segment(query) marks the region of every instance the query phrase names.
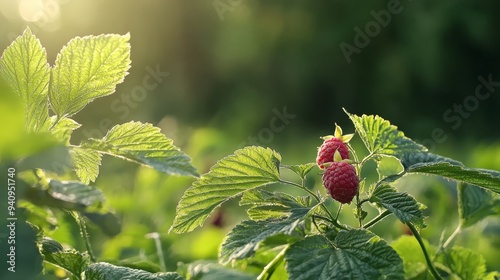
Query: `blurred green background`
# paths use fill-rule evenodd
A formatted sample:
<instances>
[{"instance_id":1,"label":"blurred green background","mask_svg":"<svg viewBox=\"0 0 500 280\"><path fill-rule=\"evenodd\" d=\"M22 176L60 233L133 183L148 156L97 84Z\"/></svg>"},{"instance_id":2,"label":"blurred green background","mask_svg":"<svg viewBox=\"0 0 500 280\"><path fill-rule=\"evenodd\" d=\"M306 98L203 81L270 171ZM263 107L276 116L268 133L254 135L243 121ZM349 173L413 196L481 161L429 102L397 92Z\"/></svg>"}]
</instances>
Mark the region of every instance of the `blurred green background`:
<instances>
[{"instance_id":1,"label":"blurred green background","mask_svg":"<svg viewBox=\"0 0 500 280\"><path fill-rule=\"evenodd\" d=\"M247 144L269 146L281 153L286 164L313 162L320 142L319 136L333 133L334 123L339 123L347 134L354 130L342 108L357 114L377 114L397 125L408 136L424 144L434 152L460 160L472 167L500 170L500 148L498 123L500 100L500 40L498 33L500 1L372 1L365 3L338 1L260 1L244 0L188 1L0 0L0 46L3 51L28 25L47 50L49 63L53 64L58 51L73 37L106 33L131 34L132 66L130 73L114 94L92 103L74 117L84 126L75 132L72 143L88 137L102 137L112 125L134 120L154 123L192 158L195 165L202 174L220 158ZM146 233L159 232L168 270L175 270L177 262L216 257L218 245L226 232L243 217L244 211L233 204L224 205L220 212L221 221L208 222L204 228L183 236L168 235L176 203L193 179L170 177L117 160L105 158L96 185L106 193L111 206L123 221L123 232L112 239L94 229L93 238L95 249L101 259L145 258L155 260L156 252L153 240L144 237ZM429 177L410 177L400 186L429 207L428 227L422 234L436 245L444 227L450 235L456 224L456 193L453 183ZM499 269L500 225L498 218L491 218L461 235L456 242L477 249L487 257L489 269ZM405 232L404 226L389 218L377 231L389 240ZM60 228L54 234L59 240L84 248L73 229ZM346 58L341 45L357 49ZM310 182L319 186L320 176L314 175ZM395 5L392 13L387 11L389 5ZM361 147L356 137L354 145Z\"/></svg>"}]
</instances>

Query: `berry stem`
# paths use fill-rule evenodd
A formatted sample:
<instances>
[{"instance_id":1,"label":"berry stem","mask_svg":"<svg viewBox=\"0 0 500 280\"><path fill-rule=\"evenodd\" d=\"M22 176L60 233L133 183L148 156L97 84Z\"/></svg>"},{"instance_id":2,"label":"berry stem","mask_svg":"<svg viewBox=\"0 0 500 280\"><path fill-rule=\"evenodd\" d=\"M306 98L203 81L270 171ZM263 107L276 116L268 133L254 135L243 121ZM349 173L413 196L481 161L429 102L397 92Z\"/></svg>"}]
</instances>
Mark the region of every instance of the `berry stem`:
<instances>
[{"instance_id":1,"label":"berry stem","mask_svg":"<svg viewBox=\"0 0 500 280\"><path fill-rule=\"evenodd\" d=\"M366 223L363 227L365 229L367 229L374 225L384 218L392 213L388 210L385 211L381 213L370 221Z\"/></svg>"},{"instance_id":2,"label":"berry stem","mask_svg":"<svg viewBox=\"0 0 500 280\"><path fill-rule=\"evenodd\" d=\"M439 274L434 266L430 257L426 249L423 241L418 231L411 222L406 223L406 224L409 228L418 242L421 248L427 263L429 269L431 273L434 277L435 279L442 280L442 278Z\"/></svg>"},{"instance_id":3,"label":"berry stem","mask_svg":"<svg viewBox=\"0 0 500 280\"><path fill-rule=\"evenodd\" d=\"M317 200L320 205L324 210L327 214L335 226L342 229L346 230L350 230L347 227L339 223L338 222L333 216L322 200L321 201L320 197L310 190L303 185L298 184L294 182L284 180L280 179L279 182L293 186L297 187L307 192Z\"/></svg>"},{"instance_id":4,"label":"berry stem","mask_svg":"<svg viewBox=\"0 0 500 280\"><path fill-rule=\"evenodd\" d=\"M362 165L364 163L360 163L356 153L355 152L351 145L348 143L347 145L353 156L355 163L355 167L358 178L360 178ZM357 213L362 213L362 203L360 202L360 198L359 196L360 192L360 188L358 188L358 190L356 193L356 203ZM362 226L362 215L358 215L358 222L360 229Z\"/></svg>"}]
</instances>

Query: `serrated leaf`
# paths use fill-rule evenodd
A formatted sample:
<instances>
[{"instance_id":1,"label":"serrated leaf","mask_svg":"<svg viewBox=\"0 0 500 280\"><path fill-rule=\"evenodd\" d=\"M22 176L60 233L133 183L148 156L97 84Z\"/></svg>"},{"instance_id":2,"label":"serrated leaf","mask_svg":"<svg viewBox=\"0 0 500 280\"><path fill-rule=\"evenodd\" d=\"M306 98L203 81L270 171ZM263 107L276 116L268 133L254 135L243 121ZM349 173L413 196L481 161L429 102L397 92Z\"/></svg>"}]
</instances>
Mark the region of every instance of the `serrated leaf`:
<instances>
[{"instance_id":1,"label":"serrated leaf","mask_svg":"<svg viewBox=\"0 0 500 280\"><path fill-rule=\"evenodd\" d=\"M42 46L39 40L32 34L28 27L24 32L22 36L20 36L5 50L0 59L1 76L5 79L12 88L24 101L26 112L25 117L26 121L25 124L28 132L39 132L48 119L48 94L50 74L50 68L47 59L46 51Z\"/></svg>"},{"instance_id":2,"label":"serrated leaf","mask_svg":"<svg viewBox=\"0 0 500 280\"><path fill-rule=\"evenodd\" d=\"M389 124L391 123L377 115L365 115L359 116L349 113L344 109L345 113L349 116L355 127L358 134L371 154L394 156L398 158L407 153L413 153L421 151L428 151L425 147L413 141L405 136L403 132L399 131L396 126Z\"/></svg>"},{"instance_id":3,"label":"serrated leaf","mask_svg":"<svg viewBox=\"0 0 500 280\"><path fill-rule=\"evenodd\" d=\"M191 158L173 145L173 140L169 139L161 132L159 128L147 123L136 122L132 121L124 124L114 126L106 135L103 139L91 139L82 143L81 147L85 149L92 149L101 153L110 155L121 158L140 164L145 165L161 172L168 174L174 174L186 176L198 176L196 169L191 163Z\"/></svg>"},{"instance_id":4,"label":"serrated leaf","mask_svg":"<svg viewBox=\"0 0 500 280\"><path fill-rule=\"evenodd\" d=\"M112 94L115 90L116 85L123 82L124 78L128 73L127 71L130 67L130 45L128 42L130 38L129 34L123 35L109 34L96 36L76 37L69 42L60 52L57 56L54 68L52 70L52 80L49 94L52 108L57 115L61 117L74 115L95 99Z\"/></svg>"},{"instance_id":5,"label":"serrated leaf","mask_svg":"<svg viewBox=\"0 0 500 280\"><path fill-rule=\"evenodd\" d=\"M428 273L425 257L418 242L415 237L411 236L402 236L390 244L402 259L404 264L405 275L405 279L413 279L420 276L424 275ZM429 255L433 256L435 253L435 249L425 240L423 240L425 246L429 254Z\"/></svg>"},{"instance_id":6,"label":"serrated leaf","mask_svg":"<svg viewBox=\"0 0 500 280\"><path fill-rule=\"evenodd\" d=\"M274 183L279 181L279 165L281 160L281 156L273 150L260 147L246 147L235 152L234 154L224 158L214 165L209 172L200 177L191 187L186 190L178 205L174 222L170 230L179 233L187 232L191 231L198 226L201 226L212 211L223 203L244 193L253 189Z\"/></svg>"},{"instance_id":7,"label":"serrated leaf","mask_svg":"<svg viewBox=\"0 0 500 280\"><path fill-rule=\"evenodd\" d=\"M69 151L76 173L78 177L84 184L88 184L95 181L99 173L99 167L101 163L101 155L96 151L91 149L87 149L78 147L71 147Z\"/></svg>"},{"instance_id":8,"label":"serrated leaf","mask_svg":"<svg viewBox=\"0 0 500 280\"><path fill-rule=\"evenodd\" d=\"M496 215L500 214L500 199L497 194L495 197L492 193L478 187L471 185L461 183L463 184L458 184L458 209L461 228L465 228L473 225L489 215Z\"/></svg>"},{"instance_id":9,"label":"serrated leaf","mask_svg":"<svg viewBox=\"0 0 500 280\"><path fill-rule=\"evenodd\" d=\"M69 181L49 180L47 188L43 191L38 188L30 188L26 190L26 195L28 200L37 205L43 205L52 207L79 211L90 210L94 207L99 208L104 203L105 199L103 193L98 189L94 187L86 185L78 181Z\"/></svg>"},{"instance_id":10,"label":"serrated leaf","mask_svg":"<svg viewBox=\"0 0 500 280\"><path fill-rule=\"evenodd\" d=\"M64 118L60 119L56 124L57 119L56 116L51 116L49 120L46 125L48 131L50 127L51 134L55 136L61 143L65 143L68 147L70 144L70 139L72 134L74 130L78 129L82 125L69 118Z\"/></svg>"},{"instance_id":11,"label":"serrated leaf","mask_svg":"<svg viewBox=\"0 0 500 280\"><path fill-rule=\"evenodd\" d=\"M298 175L302 178L306 178L305 177L312 169L316 164L314 163L306 163L308 164L290 165L283 165L282 167L289 169Z\"/></svg>"},{"instance_id":12,"label":"serrated leaf","mask_svg":"<svg viewBox=\"0 0 500 280\"><path fill-rule=\"evenodd\" d=\"M276 192L272 192L256 189L258 190L249 191L244 193L240 201L240 206L251 206L247 211L249 217L253 220L265 220L271 218L280 218L291 215L291 209L310 208L311 206L310 196L301 196L295 197L286 193Z\"/></svg>"},{"instance_id":13,"label":"serrated leaf","mask_svg":"<svg viewBox=\"0 0 500 280\"><path fill-rule=\"evenodd\" d=\"M90 264L90 259L88 255L84 253L81 253L73 249L69 250L61 251L52 253L44 252L44 259L45 261L55 265L64 269L80 279L81 275L87 268Z\"/></svg>"},{"instance_id":14,"label":"serrated leaf","mask_svg":"<svg viewBox=\"0 0 500 280\"><path fill-rule=\"evenodd\" d=\"M457 163L447 162L436 162L434 163L420 163L409 166L406 171L409 173L421 173L442 176L451 179L463 182L481 187L500 194L500 172L492 170L469 168Z\"/></svg>"},{"instance_id":15,"label":"serrated leaf","mask_svg":"<svg viewBox=\"0 0 500 280\"><path fill-rule=\"evenodd\" d=\"M218 280L222 279L241 280L251 280L255 279L255 275L250 275L241 271L234 269L228 268L214 262L208 261L198 261L185 265L180 269L185 269L186 273L187 279L194 280Z\"/></svg>"},{"instance_id":16,"label":"serrated leaf","mask_svg":"<svg viewBox=\"0 0 500 280\"><path fill-rule=\"evenodd\" d=\"M401 259L393 249L383 240L369 231L356 229L348 231L341 230L333 241L321 235L317 235L311 236L292 244L285 254L286 268L291 279L300 280L313 279L317 280L338 279L403 279L404 275L403 264Z\"/></svg>"},{"instance_id":17,"label":"serrated leaf","mask_svg":"<svg viewBox=\"0 0 500 280\"><path fill-rule=\"evenodd\" d=\"M102 262L98 262L90 265L85 272L85 280L183 280L184 278L179 274L174 272L170 272L152 273L146 271L124 267L112 265L108 263Z\"/></svg>"},{"instance_id":18,"label":"serrated leaf","mask_svg":"<svg viewBox=\"0 0 500 280\"><path fill-rule=\"evenodd\" d=\"M392 212L396 217L404 223L411 223L421 228L426 226L425 225L423 220L424 216L417 201L410 195L406 193L399 192L393 187L389 185L381 185L377 188L376 188L370 198L370 202L378 203L388 210Z\"/></svg>"},{"instance_id":19,"label":"serrated leaf","mask_svg":"<svg viewBox=\"0 0 500 280\"><path fill-rule=\"evenodd\" d=\"M292 213L289 217L281 219L272 219L256 221L249 220L244 221L233 228L225 237L219 253L219 260L222 264L226 264L233 260L246 258L252 256L259 247L260 243L270 237L280 234L292 235L297 227L302 224L310 209L306 208L293 209Z\"/></svg>"},{"instance_id":20,"label":"serrated leaf","mask_svg":"<svg viewBox=\"0 0 500 280\"><path fill-rule=\"evenodd\" d=\"M483 256L469 249L457 246L456 246L446 251L438 256L438 260L446 266L450 270L451 274L451 279L472 279L491 280L495 279L495 273L489 274L486 273L486 265Z\"/></svg>"}]
</instances>

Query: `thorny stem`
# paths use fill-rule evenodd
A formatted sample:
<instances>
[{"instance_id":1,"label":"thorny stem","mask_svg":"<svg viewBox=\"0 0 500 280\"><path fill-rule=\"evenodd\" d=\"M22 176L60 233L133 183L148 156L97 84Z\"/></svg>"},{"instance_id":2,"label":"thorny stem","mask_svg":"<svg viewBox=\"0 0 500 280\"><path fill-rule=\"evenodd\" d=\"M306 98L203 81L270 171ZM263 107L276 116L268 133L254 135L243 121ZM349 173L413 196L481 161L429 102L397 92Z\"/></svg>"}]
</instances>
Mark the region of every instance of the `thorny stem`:
<instances>
[{"instance_id":1,"label":"thorny stem","mask_svg":"<svg viewBox=\"0 0 500 280\"><path fill-rule=\"evenodd\" d=\"M370 221L366 223L363 227L365 229L367 229L374 225L381 220L392 213L388 210L385 211L381 213Z\"/></svg>"},{"instance_id":2,"label":"thorny stem","mask_svg":"<svg viewBox=\"0 0 500 280\"><path fill-rule=\"evenodd\" d=\"M318 196L313 192L304 186L296 183L294 182L283 180L280 179L279 182L293 186L297 187L307 192L317 200L320 205L324 210L327 214L335 226L345 230L349 229L345 226L340 224L333 216L329 210L324 204L321 200L319 196Z\"/></svg>"},{"instance_id":3,"label":"thorny stem","mask_svg":"<svg viewBox=\"0 0 500 280\"><path fill-rule=\"evenodd\" d=\"M87 250L87 251L92 262L96 262L96 258L91 247L89 236L88 232L87 231L85 222L83 218L78 212L74 211L70 212L75 219L79 227L81 236L83 237Z\"/></svg>"},{"instance_id":4,"label":"thorny stem","mask_svg":"<svg viewBox=\"0 0 500 280\"><path fill-rule=\"evenodd\" d=\"M427 263L429 269L431 273L434 277L435 279L442 280L442 278L439 274L434 266L430 257L426 249L422 239L419 233L412 223L406 223L406 224L409 228L418 242L421 248Z\"/></svg>"},{"instance_id":5,"label":"thorny stem","mask_svg":"<svg viewBox=\"0 0 500 280\"><path fill-rule=\"evenodd\" d=\"M277 267L281 262L284 258L286 251L289 247L289 245L287 245L271 262L266 265L261 273L257 278L257 280L266 280L270 279Z\"/></svg>"}]
</instances>

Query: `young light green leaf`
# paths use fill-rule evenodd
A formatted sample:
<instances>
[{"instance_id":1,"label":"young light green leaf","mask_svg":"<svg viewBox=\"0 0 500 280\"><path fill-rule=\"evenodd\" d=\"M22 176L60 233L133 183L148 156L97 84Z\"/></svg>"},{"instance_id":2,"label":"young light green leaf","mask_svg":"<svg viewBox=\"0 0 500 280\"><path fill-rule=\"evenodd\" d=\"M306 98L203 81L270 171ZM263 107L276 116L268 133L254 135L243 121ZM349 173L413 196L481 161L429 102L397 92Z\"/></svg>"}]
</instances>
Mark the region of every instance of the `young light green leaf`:
<instances>
[{"instance_id":1,"label":"young light green leaf","mask_svg":"<svg viewBox=\"0 0 500 280\"><path fill-rule=\"evenodd\" d=\"M458 186L458 206L460 222L462 229L473 225L484 218L490 215L496 215L500 214L500 199L498 195L494 195L490 192L478 187L468 184L460 183Z\"/></svg>"},{"instance_id":2,"label":"young light green leaf","mask_svg":"<svg viewBox=\"0 0 500 280\"><path fill-rule=\"evenodd\" d=\"M299 280L314 279L320 280L335 279L403 279L404 273L402 260L392 248L383 240L369 231L356 229L348 231L341 230L333 241L321 235L317 235L311 236L292 244L285 254L286 268L291 279Z\"/></svg>"},{"instance_id":3,"label":"young light green leaf","mask_svg":"<svg viewBox=\"0 0 500 280\"><path fill-rule=\"evenodd\" d=\"M168 138L161 132L159 128L148 123L144 124L139 122L132 121L121 125L117 125L112 128L103 139L91 139L82 143L81 147L85 149L91 149L103 154L106 154L121 158L140 164L145 165L161 172L168 174L174 174L186 176L198 176L196 169L191 163L191 158L174 146L172 140Z\"/></svg>"},{"instance_id":4,"label":"young light green leaf","mask_svg":"<svg viewBox=\"0 0 500 280\"><path fill-rule=\"evenodd\" d=\"M18 37L4 52L0 60L0 74L17 94L23 99L26 111L25 117L26 121L25 124L28 132L39 132L48 119L48 93L50 74L50 68L47 62L47 55L39 40L32 34L28 27L24 32L22 36Z\"/></svg>"},{"instance_id":5,"label":"young light green leaf","mask_svg":"<svg viewBox=\"0 0 500 280\"><path fill-rule=\"evenodd\" d=\"M102 262L93 263L86 269L85 274L85 280L124 280L128 279L147 280L185 280L182 276L175 272L171 272L151 273L146 271L124 267L112 265L108 263Z\"/></svg>"},{"instance_id":6,"label":"young light green leaf","mask_svg":"<svg viewBox=\"0 0 500 280\"><path fill-rule=\"evenodd\" d=\"M90 264L90 259L88 255L77 251L73 249L69 250L55 252L51 253L47 251L44 251L44 260L59 267L60 267L69 272L79 279L81 279L81 275L87 268Z\"/></svg>"},{"instance_id":7,"label":"young light green leaf","mask_svg":"<svg viewBox=\"0 0 500 280\"><path fill-rule=\"evenodd\" d=\"M78 177L84 184L88 184L95 181L99 173L99 168L101 161L101 155L96 151L92 149L88 149L77 147L71 147L69 151L70 153L73 164L76 170L76 173Z\"/></svg>"},{"instance_id":8,"label":"young light green leaf","mask_svg":"<svg viewBox=\"0 0 500 280\"><path fill-rule=\"evenodd\" d=\"M73 39L61 50L56 59L55 65L52 71L52 80L49 94L52 108L59 117L62 117L74 115L95 99L112 94L115 90L116 85L122 82L127 74L127 71L130 67L130 45L128 42L130 38L129 34L123 35L110 34L106 35L78 37Z\"/></svg>"},{"instance_id":9,"label":"young light green leaf","mask_svg":"<svg viewBox=\"0 0 500 280\"><path fill-rule=\"evenodd\" d=\"M223 203L244 193L253 189L274 183L279 181L279 165L282 157L276 152L270 149L252 146L237 150L234 154L224 158L212 167L210 171L202 176L185 192L178 205L174 222L170 230L179 233L187 232L191 231L198 226L201 226L211 212Z\"/></svg>"},{"instance_id":10,"label":"young light green leaf","mask_svg":"<svg viewBox=\"0 0 500 280\"><path fill-rule=\"evenodd\" d=\"M450 270L449 272L453 275L453 279L471 279L492 280L496 279L494 275L498 275L497 273L493 273L487 274L485 260L483 256L469 249L461 247L455 246L454 247L446 251L438 256L438 261L445 265Z\"/></svg>"},{"instance_id":11,"label":"young light green leaf","mask_svg":"<svg viewBox=\"0 0 500 280\"><path fill-rule=\"evenodd\" d=\"M271 192L257 189L250 191L244 193L240 201L240 206L251 206L247 211L249 217L253 220L264 220L272 218L276 219L285 217L290 215L292 209L307 208L311 208L310 196L298 196L296 197L285 193L277 192Z\"/></svg>"},{"instance_id":12,"label":"young light green leaf","mask_svg":"<svg viewBox=\"0 0 500 280\"><path fill-rule=\"evenodd\" d=\"M413 141L405 136L403 132L399 131L396 126L391 125L389 121L385 120L379 116L369 115L362 115L361 117L349 113L344 109L345 113L349 116L355 127L357 132L370 153L377 155L391 155L400 158L403 154L424 151L428 151L425 147Z\"/></svg>"},{"instance_id":13,"label":"young light green leaf","mask_svg":"<svg viewBox=\"0 0 500 280\"><path fill-rule=\"evenodd\" d=\"M310 209L306 208L301 208L297 209L293 209L292 213L289 217L276 220L272 219L256 221L248 220L242 222L232 229L226 236L221 246L219 254L219 260L222 264L226 264L233 260L246 258L252 256L259 247L260 243L264 241L267 238L280 234L292 235L297 227L301 225L308 214Z\"/></svg>"},{"instance_id":14,"label":"young light green leaf","mask_svg":"<svg viewBox=\"0 0 500 280\"><path fill-rule=\"evenodd\" d=\"M316 164L314 163L306 163L308 164L290 165L283 165L282 167L289 169L298 175L302 178L306 178L305 177L312 169Z\"/></svg>"},{"instance_id":15,"label":"young light green leaf","mask_svg":"<svg viewBox=\"0 0 500 280\"><path fill-rule=\"evenodd\" d=\"M371 196L370 201L381 205L385 208L394 213L396 217L404 223L410 223L414 224L420 228L425 227L424 216L417 201L410 195L406 193L399 192L393 187L389 185L382 185L375 189L375 190Z\"/></svg>"},{"instance_id":16,"label":"young light green leaf","mask_svg":"<svg viewBox=\"0 0 500 280\"><path fill-rule=\"evenodd\" d=\"M62 143L65 143L68 147L70 144L70 139L72 134L74 130L78 129L82 125L69 118L63 118L56 123L55 123L57 118L54 116L52 116L47 123L47 130L50 130L51 134Z\"/></svg>"}]
</instances>

